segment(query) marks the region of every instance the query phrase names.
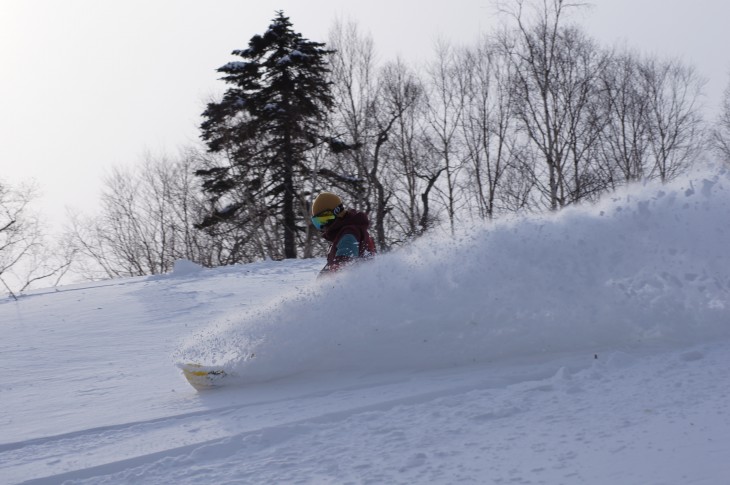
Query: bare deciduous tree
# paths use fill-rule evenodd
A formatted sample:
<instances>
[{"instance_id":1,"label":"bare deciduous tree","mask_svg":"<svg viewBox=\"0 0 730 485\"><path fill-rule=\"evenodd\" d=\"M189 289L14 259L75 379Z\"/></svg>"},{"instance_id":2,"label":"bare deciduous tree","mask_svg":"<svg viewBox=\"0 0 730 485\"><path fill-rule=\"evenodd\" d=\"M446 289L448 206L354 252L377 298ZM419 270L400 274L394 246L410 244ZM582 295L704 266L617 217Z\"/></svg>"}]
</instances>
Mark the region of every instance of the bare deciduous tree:
<instances>
[{"instance_id":1,"label":"bare deciduous tree","mask_svg":"<svg viewBox=\"0 0 730 485\"><path fill-rule=\"evenodd\" d=\"M400 61L392 64L382 73L386 88L382 91L387 103L393 107L394 112L402 113L397 119L388 140L385 155L391 162L388 167L387 183L392 194L393 211L389 218L391 235L390 239L401 241L410 239L424 233L432 223L433 217L430 211L430 199L431 191L443 170L423 142L423 135L426 107L422 80L418 78L413 70Z\"/></svg>"},{"instance_id":2,"label":"bare deciduous tree","mask_svg":"<svg viewBox=\"0 0 730 485\"><path fill-rule=\"evenodd\" d=\"M336 187L347 193L353 207L370 212L372 189L367 182L370 170L371 145L376 127L374 105L378 96L376 56L372 39L369 35L362 34L355 22L344 23L338 20L330 31L329 45L334 51L330 56L332 91L335 103L332 113L331 121L336 136L345 140L345 145L356 149L345 150L333 157L332 166L336 172L362 183L353 184L346 180L334 181Z\"/></svg>"},{"instance_id":3,"label":"bare deciduous tree","mask_svg":"<svg viewBox=\"0 0 730 485\"><path fill-rule=\"evenodd\" d=\"M460 173L465 165L463 143L459 130L462 122L466 105L466 85L468 74L465 64L465 56L447 43L439 42L436 46L436 60L427 67L428 101L427 120L430 128L427 140L430 149L438 160L444 174L443 188L439 187L449 219L452 233L455 227L457 210L462 202L460 186L458 186Z\"/></svg>"},{"instance_id":4,"label":"bare deciduous tree","mask_svg":"<svg viewBox=\"0 0 730 485\"><path fill-rule=\"evenodd\" d=\"M79 268L89 278L149 275L169 272L177 259L186 259L208 266L240 262L240 244L247 239L234 237L221 239L231 242L232 246L194 228L194 224L207 212L197 180L193 175L194 167L201 165L192 151L175 161L163 156L158 158L148 156L140 166L130 169L115 168L106 179L99 214L96 218L84 220L77 216L72 222L71 233L78 249L88 259Z\"/></svg>"},{"instance_id":5,"label":"bare deciduous tree","mask_svg":"<svg viewBox=\"0 0 730 485\"><path fill-rule=\"evenodd\" d=\"M470 182L465 186L474 196L470 198L480 219L492 219L500 209L505 209L513 206L508 201L511 197L513 187L507 186L505 182L518 168L518 159L516 155L519 151L517 129L514 119L513 81L510 66L498 52L489 39L484 39L476 48L468 50L465 55L465 64L467 79L465 84L466 94L464 115L461 123L463 140L469 167Z\"/></svg>"},{"instance_id":6,"label":"bare deciduous tree","mask_svg":"<svg viewBox=\"0 0 730 485\"><path fill-rule=\"evenodd\" d=\"M517 0L514 9L505 11L515 23L515 28L504 32L500 38L500 48L513 67L515 84L515 109L523 131L544 165L544 176L539 172L535 173L535 181L546 199L548 208L554 210L596 193L601 188L593 186L597 183L592 173L591 157L601 129L601 119L596 102L597 77L605 64L605 58L578 27L563 25L567 9L581 5L561 0L544 1L538 6L522 0ZM533 16L529 18L528 8L532 9Z\"/></svg>"},{"instance_id":7,"label":"bare deciduous tree","mask_svg":"<svg viewBox=\"0 0 730 485\"><path fill-rule=\"evenodd\" d=\"M0 281L9 293L15 297L15 293L24 291L36 282L53 280L51 284L57 284L66 273L73 260L74 252L62 243L51 246L38 216L31 210L30 205L37 196L36 189L31 185L25 185L18 188L13 188L0 182Z\"/></svg>"},{"instance_id":8,"label":"bare deciduous tree","mask_svg":"<svg viewBox=\"0 0 730 485\"><path fill-rule=\"evenodd\" d=\"M386 250L390 244L386 234L386 221L391 211L392 188L386 184L393 161L386 154L390 139L394 134L397 124L415 98L415 89L421 89L409 84L403 84L402 69L399 62L391 63L378 70L375 64L375 56L371 39L360 34L355 24L345 25L339 24L331 31L329 44L336 52L331 56L332 90L335 101L332 122L334 131L347 137L348 146L354 148L343 152L332 164L337 172L345 174L349 171L354 172L353 180L347 180L354 207L360 207L369 213L373 227L373 235L380 250Z\"/></svg>"},{"instance_id":9,"label":"bare deciduous tree","mask_svg":"<svg viewBox=\"0 0 730 485\"><path fill-rule=\"evenodd\" d=\"M650 104L646 83L641 78L641 62L636 55L626 53L614 56L607 69L602 74L602 90L606 107L606 122L601 138L601 156L607 179L612 187L631 182L642 180L650 170L649 141L650 128L648 124Z\"/></svg>"},{"instance_id":10,"label":"bare deciduous tree","mask_svg":"<svg viewBox=\"0 0 730 485\"><path fill-rule=\"evenodd\" d=\"M694 68L683 64L676 60L664 61L650 60L642 64L642 74L647 86L649 101L650 144L654 160L649 178L658 178L663 182L671 180L684 170L700 152L703 134L701 128L702 122L699 103L705 82L699 76Z\"/></svg>"},{"instance_id":11,"label":"bare deciduous tree","mask_svg":"<svg viewBox=\"0 0 730 485\"><path fill-rule=\"evenodd\" d=\"M711 137L710 142L712 147L721 158L726 162L730 163L730 82L724 92L718 117L711 131Z\"/></svg>"}]
</instances>

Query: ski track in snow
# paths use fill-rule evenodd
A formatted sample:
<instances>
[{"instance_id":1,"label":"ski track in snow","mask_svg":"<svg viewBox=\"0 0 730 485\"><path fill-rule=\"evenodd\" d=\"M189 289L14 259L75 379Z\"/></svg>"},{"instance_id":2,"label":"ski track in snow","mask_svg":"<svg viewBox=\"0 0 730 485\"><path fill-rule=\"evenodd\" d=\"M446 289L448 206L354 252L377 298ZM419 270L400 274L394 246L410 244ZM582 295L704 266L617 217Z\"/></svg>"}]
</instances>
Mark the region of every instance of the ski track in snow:
<instances>
[{"instance_id":1,"label":"ski track in snow","mask_svg":"<svg viewBox=\"0 0 730 485\"><path fill-rule=\"evenodd\" d=\"M729 344L714 344L684 351L643 355L641 359L619 352L600 357L587 365L572 358L551 360L548 364L516 364L491 370L490 366L394 377L390 383L358 384L348 390L333 390L217 409L31 441L0 448L4 465L9 471L47 473L43 478L26 483L252 483L485 483L484 476L497 483L713 483L713 477L730 476L730 465L719 457L727 451L730 422L727 369L730 365ZM557 371L551 376L538 375L557 365ZM48 474L52 469L72 471Z\"/></svg>"},{"instance_id":2,"label":"ski track in snow","mask_svg":"<svg viewBox=\"0 0 730 485\"><path fill-rule=\"evenodd\" d=\"M591 208L568 211L554 218L516 220L451 242L435 237L336 279L313 281L322 260L269 262L206 271L182 261L170 275L93 283L32 292L17 302L0 299L0 370L0 483L71 484L262 484L413 484L417 483L721 485L730 482L730 279L730 175L705 174L660 187L635 187ZM226 388L198 394L189 387L173 364L178 358L216 357L244 376ZM241 362L232 343L256 345L256 359ZM540 256L546 242L556 247L549 259ZM330 302L347 302L344 312Z\"/></svg>"}]
</instances>

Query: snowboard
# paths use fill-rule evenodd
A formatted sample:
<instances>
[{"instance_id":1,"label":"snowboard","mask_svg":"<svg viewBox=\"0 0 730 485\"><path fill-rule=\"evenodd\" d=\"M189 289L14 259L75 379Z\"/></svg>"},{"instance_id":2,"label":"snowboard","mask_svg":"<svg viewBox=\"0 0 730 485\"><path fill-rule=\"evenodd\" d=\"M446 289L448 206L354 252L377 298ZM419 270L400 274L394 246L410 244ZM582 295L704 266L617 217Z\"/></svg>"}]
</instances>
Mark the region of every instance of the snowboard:
<instances>
[{"instance_id":1,"label":"snowboard","mask_svg":"<svg viewBox=\"0 0 730 485\"><path fill-rule=\"evenodd\" d=\"M198 391L203 391L222 386L228 374L222 366L210 366L194 363L183 363L177 365L182 371L184 376L190 385Z\"/></svg>"}]
</instances>

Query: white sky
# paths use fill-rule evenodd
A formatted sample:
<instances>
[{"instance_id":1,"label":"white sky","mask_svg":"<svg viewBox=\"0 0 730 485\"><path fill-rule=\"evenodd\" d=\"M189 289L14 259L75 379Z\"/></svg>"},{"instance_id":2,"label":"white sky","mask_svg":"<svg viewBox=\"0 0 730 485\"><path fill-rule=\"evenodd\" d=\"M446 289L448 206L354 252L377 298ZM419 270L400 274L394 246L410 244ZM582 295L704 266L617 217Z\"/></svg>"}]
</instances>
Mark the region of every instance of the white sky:
<instances>
[{"instance_id":1,"label":"white sky","mask_svg":"<svg viewBox=\"0 0 730 485\"><path fill-rule=\"evenodd\" d=\"M171 153L197 140L200 116L207 98L225 88L214 69L233 59L229 52L245 46L252 35L264 32L276 10L282 9L303 37L324 42L335 19L355 20L363 32L370 32L383 60L400 55L406 61L418 62L429 58L434 41L440 37L458 43L470 43L497 22L491 0L371 0L355 2L340 0L153 0L0 0L0 179L14 184L24 180L36 180L43 194L38 207L55 225L64 218L66 206L91 213L97 202L104 175L113 165L133 165L143 158L144 152ZM659 56L676 56L696 66L707 79L708 107L716 107L730 71L730 27L730 0L593 0L593 8L583 14L586 30L605 45L620 43Z\"/></svg>"}]
</instances>

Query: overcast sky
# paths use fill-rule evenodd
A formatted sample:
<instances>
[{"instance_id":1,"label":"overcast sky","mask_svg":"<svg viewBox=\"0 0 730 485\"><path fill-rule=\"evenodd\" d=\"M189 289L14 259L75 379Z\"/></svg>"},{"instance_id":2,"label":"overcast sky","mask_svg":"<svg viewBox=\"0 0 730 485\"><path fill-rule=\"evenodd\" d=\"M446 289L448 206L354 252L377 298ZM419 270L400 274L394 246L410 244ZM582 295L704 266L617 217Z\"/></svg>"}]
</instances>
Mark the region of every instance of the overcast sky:
<instances>
[{"instance_id":1,"label":"overcast sky","mask_svg":"<svg viewBox=\"0 0 730 485\"><path fill-rule=\"evenodd\" d=\"M37 207L54 223L64 219L66 206L91 214L98 201L104 175L115 165L135 165L146 152L175 154L180 147L196 142L201 113L207 99L225 88L214 69L233 59L229 52L246 46L251 36L264 32L278 9L283 9L297 31L310 40L325 41L335 19L355 20L363 32L371 33L381 59L387 60L399 55L406 61L415 63L429 59L434 41L439 37L457 43L471 43L498 22L491 0L277 0L0 0L0 179L13 184L35 179L44 195ZM581 23L602 45L622 44L646 53L683 59L707 78L708 109L713 113L730 74L730 0L593 0L593 7L581 15Z\"/></svg>"}]
</instances>

